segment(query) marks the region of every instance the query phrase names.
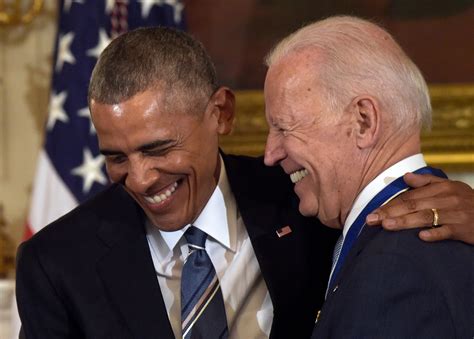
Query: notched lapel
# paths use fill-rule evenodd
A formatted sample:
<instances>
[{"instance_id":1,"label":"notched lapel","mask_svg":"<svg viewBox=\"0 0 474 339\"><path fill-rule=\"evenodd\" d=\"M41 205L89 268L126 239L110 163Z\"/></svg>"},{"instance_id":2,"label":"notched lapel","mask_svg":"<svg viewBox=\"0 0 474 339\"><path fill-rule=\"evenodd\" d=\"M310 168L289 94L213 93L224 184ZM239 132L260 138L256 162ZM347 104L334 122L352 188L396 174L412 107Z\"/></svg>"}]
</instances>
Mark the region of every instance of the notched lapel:
<instances>
[{"instance_id":1,"label":"notched lapel","mask_svg":"<svg viewBox=\"0 0 474 339\"><path fill-rule=\"evenodd\" d=\"M371 227L365 226L362 231L353 247L350 251L346 259L336 280L332 289L328 291L327 299L329 300L333 294L337 293L337 289L339 289L340 285L344 283L344 278L351 273L355 266L353 263L357 258L367 247L367 243L371 241L382 229L381 227Z\"/></svg>"},{"instance_id":2,"label":"notched lapel","mask_svg":"<svg viewBox=\"0 0 474 339\"><path fill-rule=\"evenodd\" d=\"M115 212L114 217L104 221L98 232L98 236L109 248L97 264L98 274L104 285L104 289L111 303L117 310L123 321L130 330L133 338L174 338L159 285L146 238L144 226L144 217L139 208L128 196L124 196L126 204L122 204L120 209Z\"/></svg>"},{"instance_id":3,"label":"notched lapel","mask_svg":"<svg viewBox=\"0 0 474 339\"><path fill-rule=\"evenodd\" d=\"M135 236L113 246L98 264L98 271L112 304L117 307L125 322L135 338L174 338L157 278L147 244L145 235L140 237Z\"/></svg>"}]
</instances>

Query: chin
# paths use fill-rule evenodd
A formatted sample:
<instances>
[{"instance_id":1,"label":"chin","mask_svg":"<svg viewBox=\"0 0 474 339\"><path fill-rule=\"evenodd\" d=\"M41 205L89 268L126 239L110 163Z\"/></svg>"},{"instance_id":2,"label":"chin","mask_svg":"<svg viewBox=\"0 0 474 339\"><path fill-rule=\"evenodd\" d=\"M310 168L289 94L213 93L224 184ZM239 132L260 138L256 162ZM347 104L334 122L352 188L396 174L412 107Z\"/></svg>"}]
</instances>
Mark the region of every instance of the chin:
<instances>
[{"instance_id":1,"label":"chin","mask_svg":"<svg viewBox=\"0 0 474 339\"><path fill-rule=\"evenodd\" d=\"M178 225L164 226L156 226L154 223L154 226L158 228L162 231L167 232L172 232L177 231L181 229L187 225Z\"/></svg>"},{"instance_id":2,"label":"chin","mask_svg":"<svg viewBox=\"0 0 474 339\"><path fill-rule=\"evenodd\" d=\"M317 216L321 223L330 228L338 229L342 229L343 227L343 225L341 225L340 220L336 217L331 218L323 215L319 215Z\"/></svg>"},{"instance_id":3,"label":"chin","mask_svg":"<svg viewBox=\"0 0 474 339\"><path fill-rule=\"evenodd\" d=\"M147 215L149 220L150 221L152 225L156 227L162 231L169 232L173 232L181 229L188 224L186 223L178 223L170 221L164 220L157 220L152 217L149 215Z\"/></svg>"},{"instance_id":4,"label":"chin","mask_svg":"<svg viewBox=\"0 0 474 339\"><path fill-rule=\"evenodd\" d=\"M306 217L317 217L318 213L318 209L310 208L301 204L301 202L300 201L299 210L300 214L301 214Z\"/></svg>"}]
</instances>

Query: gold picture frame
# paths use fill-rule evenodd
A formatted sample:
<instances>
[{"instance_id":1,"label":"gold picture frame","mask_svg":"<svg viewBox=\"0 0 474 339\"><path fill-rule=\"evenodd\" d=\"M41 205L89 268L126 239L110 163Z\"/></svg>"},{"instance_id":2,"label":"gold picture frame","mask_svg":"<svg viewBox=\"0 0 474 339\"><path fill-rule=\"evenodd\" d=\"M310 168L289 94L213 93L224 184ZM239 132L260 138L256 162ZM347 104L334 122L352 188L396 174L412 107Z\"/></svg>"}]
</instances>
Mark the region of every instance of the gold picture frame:
<instances>
[{"instance_id":1,"label":"gold picture frame","mask_svg":"<svg viewBox=\"0 0 474 339\"><path fill-rule=\"evenodd\" d=\"M454 172L474 172L474 84L452 84L446 85L434 84L429 86L433 109L433 122L431 131L422 133L422 150L428 163L433 166L442 168L444 170ZM221 146L227 153L251 155L255 156L263 154L267 132L268 131L264 115L264 103L262 91L254 90L236 91L237 112L233 133L221 139Z\"/></svg>"}]
</instances>

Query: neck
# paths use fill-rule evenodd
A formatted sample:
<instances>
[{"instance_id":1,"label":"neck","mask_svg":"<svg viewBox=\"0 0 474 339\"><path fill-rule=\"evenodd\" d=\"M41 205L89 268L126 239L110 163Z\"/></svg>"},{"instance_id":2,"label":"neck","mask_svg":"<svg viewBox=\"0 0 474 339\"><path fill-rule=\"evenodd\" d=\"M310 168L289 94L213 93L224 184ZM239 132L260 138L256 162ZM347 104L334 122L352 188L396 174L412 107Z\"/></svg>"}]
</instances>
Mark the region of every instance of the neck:
<instances>
[{"instance_id":1,"label":"neck","mask_svg":"<svg viewBox=\"0 0 474 339\"><path fill-rule=\"evenodd\" d=\"M366 151L364 156L365 160L361 169L360 175L356 181L358 183L351 196L346 199L345 207L342 211L341 216L341 229L344 224L355 200L362 190L382 172L398 162L421 151L420 144L420 137L419 133L412 133L411 135L395 136L391 138L388 138L374 147Z\"/></svg>"},{"instance_id":2,"label":"neck","mask_svg":"<svg viewBox=\"0 0 474 339\"><path fill-rule=\"evenodd\" d=\"M388 141L370 151L369 155L369 159L363 171L363 175L361 179L361 185L359 192L378 175L382 172L396 163L410 156L421 152L419 139L419 135L412 135L407 137L409 139L398 143L392 141Z\"/></svg>"}]
</instances>

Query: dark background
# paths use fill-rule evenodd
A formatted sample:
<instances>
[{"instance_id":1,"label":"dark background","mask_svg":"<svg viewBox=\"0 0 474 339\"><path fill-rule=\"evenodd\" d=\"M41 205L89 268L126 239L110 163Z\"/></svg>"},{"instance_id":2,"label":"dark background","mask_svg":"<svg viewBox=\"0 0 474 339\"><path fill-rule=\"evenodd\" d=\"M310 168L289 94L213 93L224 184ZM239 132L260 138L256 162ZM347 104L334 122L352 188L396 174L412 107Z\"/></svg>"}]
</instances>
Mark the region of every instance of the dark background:
<instances>
[{"instance_id":1,"label":"dark background","mask_svg":"<svg viewBox=\"0 0 474 339\"><path fill-rule=\"evenodd\" d=\"M351 14L373 20L388 29L420 68L429 84L474 83L474 0L282 0L187 0L185 4L188 29L190 33L203 42L216 65L221 84L230 86L234 89L262 89L265 72L263 57L277 41L306 23L335 14Z\"/></svg>"}]
</instances>

